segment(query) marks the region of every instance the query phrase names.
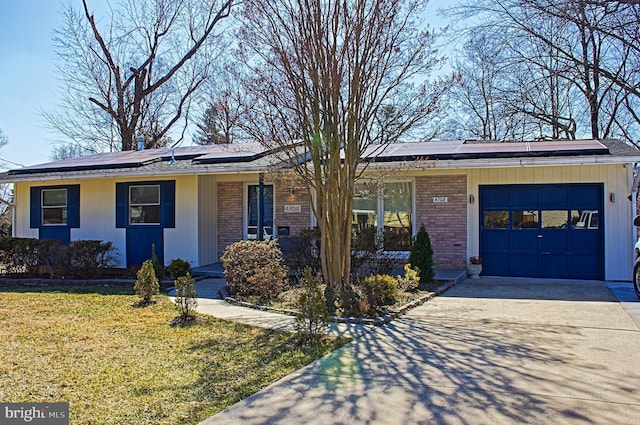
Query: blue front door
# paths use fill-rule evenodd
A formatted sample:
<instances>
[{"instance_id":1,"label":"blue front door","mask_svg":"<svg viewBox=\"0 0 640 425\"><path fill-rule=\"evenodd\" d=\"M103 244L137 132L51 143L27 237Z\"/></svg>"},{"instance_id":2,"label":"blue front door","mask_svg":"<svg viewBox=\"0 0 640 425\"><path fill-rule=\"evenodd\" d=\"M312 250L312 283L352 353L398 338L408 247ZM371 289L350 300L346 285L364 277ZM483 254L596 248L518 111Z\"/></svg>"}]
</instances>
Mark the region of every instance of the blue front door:
<instances>
[{"instance_id":1,"label":"blue front door","mask_svg":"<svg viewBox=\"0 0 640 425\"><path fill-rule=\"evenodd\" d=\"M160 264L164 264L163 228L156 226L139 226L137 227L130 227L126 229L126 244L127 266L138 266L152 257L152 250L155 249L156 256L159 258Z\"/></svg>"},{"instance_id":2,"label":"blue front door","mask_svg":"<svg viewBox=\"0 0 640 425\"><path fill-rule=\"evenodd\" d=\"M480 254L483 259L483 275L588 279L602 279L604 275L603 234L603 184L548 184L544 185L492 185L480 186Z\"/></svg>"}]
</instances>

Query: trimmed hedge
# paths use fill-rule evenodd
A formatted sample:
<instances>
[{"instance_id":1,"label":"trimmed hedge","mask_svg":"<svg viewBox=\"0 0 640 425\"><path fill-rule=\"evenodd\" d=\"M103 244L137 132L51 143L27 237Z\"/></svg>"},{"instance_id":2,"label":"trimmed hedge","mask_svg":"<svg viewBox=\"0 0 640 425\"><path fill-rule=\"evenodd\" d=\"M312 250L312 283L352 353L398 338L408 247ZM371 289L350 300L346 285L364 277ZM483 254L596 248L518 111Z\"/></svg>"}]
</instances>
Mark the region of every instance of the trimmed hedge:
<instances>
[{"instance_id":1,"label":"trimmed hedge","mask_svg":"<svg viewBox=\"0 0 640 425\"><path fill-rule=\"evenodd\" d=\"M42 240L30 238L18 238L9 237L0 239L0 275L8 277L40 277L44 275L51 277L63 277L83 279L92 279L100 276L104 270L115 266L115 254L116 250L112 243L95 240L84 240L72 241L67 247L56 240Z\"/></svg>"}]
</instances>

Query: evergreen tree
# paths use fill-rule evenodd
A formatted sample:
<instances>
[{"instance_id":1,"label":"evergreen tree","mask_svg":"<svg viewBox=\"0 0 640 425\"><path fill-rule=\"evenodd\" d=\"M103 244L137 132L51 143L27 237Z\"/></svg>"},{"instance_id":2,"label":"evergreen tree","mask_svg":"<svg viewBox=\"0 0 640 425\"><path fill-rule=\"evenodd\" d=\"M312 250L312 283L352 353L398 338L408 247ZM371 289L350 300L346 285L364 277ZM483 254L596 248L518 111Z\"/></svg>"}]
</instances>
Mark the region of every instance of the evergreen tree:
<instances>
[{"instance_id":1,"label":"evergreen tree","mask_svg":"<svg viewBox=\"0 0 640 425\"><path fill-rule=\"evenodd\" d=\"M414 239L411 248L409 258L409 264L419 270L420 284L423 285L432 281L434 277L433 264L433 250L431 245L430 238L423 223Z\"/></svg>"}]
</instances>

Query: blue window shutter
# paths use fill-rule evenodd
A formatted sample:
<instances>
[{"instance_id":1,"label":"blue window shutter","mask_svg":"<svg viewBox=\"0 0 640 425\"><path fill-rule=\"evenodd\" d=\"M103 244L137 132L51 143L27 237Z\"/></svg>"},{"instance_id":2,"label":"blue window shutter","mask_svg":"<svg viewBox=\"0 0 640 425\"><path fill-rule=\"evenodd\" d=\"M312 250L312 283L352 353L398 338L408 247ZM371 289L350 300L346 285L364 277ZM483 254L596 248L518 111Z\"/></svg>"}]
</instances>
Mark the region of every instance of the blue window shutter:
<instances>
[{"instance_id":1,"label":"blue window shutter","mask_svg":"<svg viewBox=\"0 0 640 425\"><path fill-rule=\"evenodd\" d=\"M41 187L30 187L30 228L41 228L41 204L40 200L41 194Z\"/></svg>"},{"instance_id":2,"label":"blue window shutter","mask_svg":"<svg viewBox=\"0 0 640 425\"><path fill-rule=\"evenodd\" d=\"M80 228L80 185L71 185L67 187L67 226L71 228Z\"/></svg>"},{"instance_id":3,"label":"blue window shutter","mask_svg":"<svg viewBox=\"0 0 640 425\"><path fill-rule=\"evenodd\" d=\"M116 183L116 228L124 228L128 226L128 190L129 184L125 183Z\"/></svg>"},{"instance_id":4,"label":"blue window shutter","mask_svg":"<svg viewBox=\"0 0 640 425\"><path fill-rule=\"evenodd\" d=\"M161 226L164 228L175 228L175 180L161 182L161 206L162 210L161 215Z\"/></svg>"}]
</instances>

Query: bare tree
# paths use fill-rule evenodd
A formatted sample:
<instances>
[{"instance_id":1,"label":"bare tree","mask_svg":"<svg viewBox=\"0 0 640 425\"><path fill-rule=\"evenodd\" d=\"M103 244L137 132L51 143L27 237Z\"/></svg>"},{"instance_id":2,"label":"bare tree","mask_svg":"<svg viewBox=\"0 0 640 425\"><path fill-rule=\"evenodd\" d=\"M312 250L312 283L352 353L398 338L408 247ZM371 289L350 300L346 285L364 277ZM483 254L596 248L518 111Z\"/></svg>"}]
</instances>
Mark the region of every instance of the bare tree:
<instances>
[{"instance_id":1,"label":"bare tree","mask_svg":"<svg viewBox=\"0 0 640 425\"><path fill-rule=\"evenodd\" d=\"M361 158L365 152L375 155L391 143L406 137L433 113L447 84L429 84L425 76L438 62L432 44L435 36L423 28L418 20L424 0L348 0L340 2L309 2L302 0L276 0L267 2L250 0L245 1L241 51L254 53L245 60L254 76L246 89L256 97L250 111L252 135L267 145L280 148L280 154L305 183L314 200L312 209L321 231L320 254L329 303L336 290L349 281L352 228L352 202L354 183L362 171Z\"/></svg>"},{"instance_id":2,"label":"bare tree","mask_svg":"<svg viewBox=\"0 0 640 425\"><path fill-rule=\"evenodd\" d=\"M203 89L202 102L206 106L201 119L197 125L198 129L196 137L193 142L197 144L218 144L233 143L237 140L243 140L247 138L247 134L243 130L243 120L245 120L250 102L250 97L242 83L242 77L238 68L233 68L231 63L216 68L210 79L206 82Z\"/></svg>"},{"instance_id":3,"label":"bare tree","mask_svg":"<svg viewBox=\"0 0 640 425\"><path fill-rule=\"evenodd\" d=\"M55 50L60 62L58 69L66 87L62 114L44 114L50 125L76 144L90 151L130 150L134 148L134 136L142 134L152 137L149 145L153 146L166 137L171 128L188 115L190 98L207 78L216 45L214 31L231 11L233 0L215 0L210 2L198 0L122 0L117 9L112 9L106 23L95 18L88 6L87 0L83 0L83 10L77 10L70 6L66 7L63 25L54 33Z\"/></svg>"},{"instance_id":4,"label":"bare tree","mask_svg":"<svg viewBox=\"0 0 640 425\"><path fill-rule=\"evenodd\" d=\"M13 185L9 184L0 184L0 237L6 237L11 236L12 232L13 200ZM0 128L0 149L8 144L9 140L5 133ZM6 163L7 161L3 160L0 162ZM15 164L10 162L8 163Z\"/></svg>"},{"instance_id":5,"label":"bare tree","mask_svg":"<svg viewBox=\"0 0 640 425\"><path fill-rule=\"evenodd\" d=\"M540 120L541 125L552 126L551 137L574 137L578 133L594 138L620 137L632 143L640 131L640 122L636 113L640 97L639 58L638 37L640 5L636 2L605 1L533 0L470 0L448 10L447 15L473 20L473 27L505 31L511 35L509 46L514 53L522 53L522 63L530 64L528 68L513 69L513 75L522 75L522 69L537 69L538 78L522 78L530 81L521 93L539 95L543 93L530 90L544 87L548 95L535 103L543 108L528 108L526 103L535 100L531 97L523 102L522 112Z\"/></svg>"}]
</instances>

